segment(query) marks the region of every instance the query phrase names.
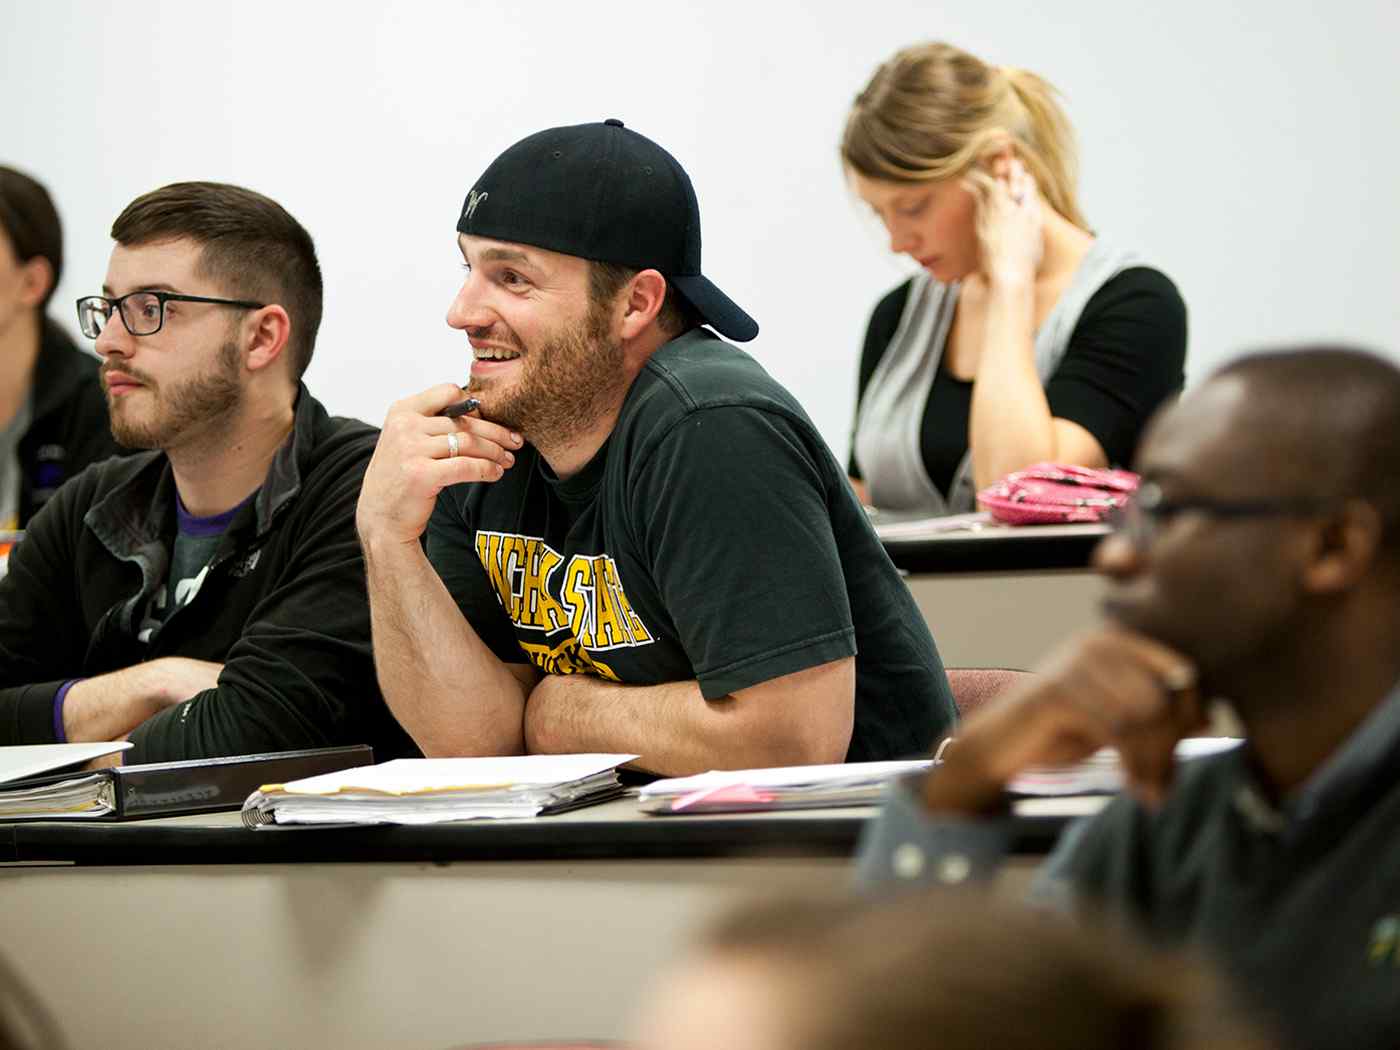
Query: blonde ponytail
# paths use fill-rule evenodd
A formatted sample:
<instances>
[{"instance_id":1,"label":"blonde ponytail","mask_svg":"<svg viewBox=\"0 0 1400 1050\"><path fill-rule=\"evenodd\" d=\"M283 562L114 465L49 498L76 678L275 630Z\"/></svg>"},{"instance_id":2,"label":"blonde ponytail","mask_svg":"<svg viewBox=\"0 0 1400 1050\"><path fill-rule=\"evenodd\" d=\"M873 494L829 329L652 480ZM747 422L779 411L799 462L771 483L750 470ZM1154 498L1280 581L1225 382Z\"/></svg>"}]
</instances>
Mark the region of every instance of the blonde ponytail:
<instances>
[{"instance_id":1,"label":"blonde ponytail","mask_svg":"<svg viewBox=\"0 0 1400 1050\"><path fill-rule=\"evenodd\" d=\"M1078 171L1077 152L1073 130L1057 98L1058 92L1042 77L1023 69L1004 67L1000 71L1025 117L1015 136L1028 148L1017 150L1027 168L1035 178L1041 192L1056 211L1076 225L1088 229L1079 209L1076 194Z\"/></svg>"},{"instance_id":2,"label":"blonde ponytail","mask_svg":"<svg viewBox=\"0 0 1400 1050\"><path fill-rule=\"evenodd\" d=\"M1077 226L1088 229L1076 199L1077 165L1073 131L1049 82L1022 69L994 67L950 44L935 42L903 49L879 67L851 107L839 152L845 167L865 177L900 182L921 182L972 175L976 179L975 166L1009 137L1015 151L1033 176L1051 207Z\"/></svg>"}]
</instances>

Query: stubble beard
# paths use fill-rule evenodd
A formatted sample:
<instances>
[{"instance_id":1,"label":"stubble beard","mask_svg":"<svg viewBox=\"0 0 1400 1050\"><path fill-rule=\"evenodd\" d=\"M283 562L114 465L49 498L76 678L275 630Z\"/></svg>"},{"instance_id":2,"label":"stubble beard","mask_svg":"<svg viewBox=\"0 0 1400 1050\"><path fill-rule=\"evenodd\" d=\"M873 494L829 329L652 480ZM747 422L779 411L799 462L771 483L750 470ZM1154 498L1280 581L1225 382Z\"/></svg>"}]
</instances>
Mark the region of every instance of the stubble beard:
<instances>
[{"instance_id":1,"label":"stubble beard","mask_svg":"<svg viewBox=\"0 0 1400 1050\"><path fill-rule=\"evenodd\" d=\"M122 446L134 449L166 449L181 443L191 432L207 429L211 421L230 417L242 403L239 350L236 342L230 341L221 346L211 372L201 374L164 390L144 375L124 366L120 369L144 384L154 403L154 412L145 419L126 418L126 407L109 394L108 403L111 429L114 439Z\"/></svg>"},{"instance_id":2,"label":"stubble beard","mask_svg":"<svg viewBox=\"0 0 1400 1050\"><path fill-rule=\"evenodd\" d=\"M609 338L607 307L592 303L581 327L568 327L536 347L524 347L524 365L515 388L493 395L494 381L483 382L472 376L466 392L483 398L482 417L517 432L537 448L546 449L562 445L593 427L612 401L616 399L623 384L623 347Z\"/></svg>"}]
</instances>

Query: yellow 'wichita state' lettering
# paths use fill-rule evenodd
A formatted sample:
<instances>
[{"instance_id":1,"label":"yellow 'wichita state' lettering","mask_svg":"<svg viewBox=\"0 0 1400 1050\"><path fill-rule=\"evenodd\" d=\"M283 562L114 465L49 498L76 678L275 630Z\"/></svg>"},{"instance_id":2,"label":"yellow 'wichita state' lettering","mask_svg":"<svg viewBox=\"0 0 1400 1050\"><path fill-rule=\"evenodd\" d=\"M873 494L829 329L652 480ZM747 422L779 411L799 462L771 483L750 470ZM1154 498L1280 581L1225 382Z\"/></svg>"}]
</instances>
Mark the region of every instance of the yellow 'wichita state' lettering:
<instances>
[{"instance_id":1,"label":"yellow 'wichita state' lettering","mask_svg":"<svg viewBox=\"0 0 1400 1050\"><path fill-rule=\"evenodd\" d=\"M539 538L479 531L476 538L477 553L487 572L491 583L512 621L522 626L550 632L564 629L568 623L568 612L549 594L548 579L562 561L562 557Z\"/></svg>"},{"instance_id":2,"label":"yellow 'wichita state' lettering","mask_svg":"<svg viewBox=\"0 0 1400 1050\"><path fill-rule=\"evenodd\" d=\"M476 538L476 544L478 556L487 572L490 583L509 613L512 590L502 556L502 542L504 538L501 534L478 532Z\"/></svg>"},{"instance_id":3,"label":"yellow 'wichita state' lettering","mask_svg":"<svg viewBox=\"0 0 1400 1050\"><path fill-rule=\"evenodd\" d=\"M609 648L631 642L624 630L624 625L616 597L617 590L611 583L606 562L595 562L594 572L595 626L594 645L599 648Z\"/></svg>"},{"instance_id":4,"label":"yellow 'wichita state' lettering","mask_svg":"<svg viewBox=\"0 0 1400 1050\"><path fill-rule=\"evenodd\" d=\"M590 612L592 605L587 596L592 584L592 563L586 559L576 557L571 559L566 570L561 598L570 611L569 629L576 638L582 639L593 636Z\"/></svg>"},{"instance_id":5,"label":"yellow 'wichita state' lettering","mask_svg":"<svg viewBox=\"0 0 1400 1050\"><path fill-rule=\"evenodd\" d=\"M589 557L576 555L568 562L561 598L570 611L569 628L583 645L596 650L650 644L653 639L633 609L621 585L614 560L604 555Z\"/></svg>"},{"instance_id":6,"label":"yellow 'wichita state' lettering","mask_svg":"<svg viewBox=\"0 0 1400 1050\"><path fill-rule=\"evenodd\" d=\"M619 578L616 563L612 558L605 557L601 559L603 574L617 614L629 641L621 644L641 645L650 643L652 639L628 600Z\"/></svg>"},{"instance_id":7,"label":"yellow 'wichita state' lettering","mask_svg":"<svg viewBox=\"0 0 1400 1050\"><path fill-rule=\"evenodd\" d=\"M591 673L617 681L616 673L590 655L589 651L651 644L653 639L626 597L614 559L604 555L574 555L564 567L558 600L551 591L551 580L563 564L563 557L540 538L479 530L475 539L476 552L502 605L515 626L551 634L567 630L571 636L554 644L519 643L535 664L548 673Z\"/></svg>"}]
</instances>

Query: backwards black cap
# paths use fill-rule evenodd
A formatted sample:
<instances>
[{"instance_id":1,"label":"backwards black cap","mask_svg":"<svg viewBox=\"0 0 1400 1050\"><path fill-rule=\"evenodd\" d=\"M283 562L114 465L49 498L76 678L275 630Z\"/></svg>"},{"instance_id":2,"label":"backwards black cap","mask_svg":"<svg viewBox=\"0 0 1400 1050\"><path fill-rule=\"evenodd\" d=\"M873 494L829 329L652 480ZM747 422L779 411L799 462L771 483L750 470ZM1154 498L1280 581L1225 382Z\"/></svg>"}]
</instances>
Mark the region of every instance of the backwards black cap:
<instances>
[{"instance_id":1,"label":"backwards black cap","mask_svg":"<svg viewBox=\"0 0 1400 1050\"><path fill-rule=\"evenodd\" d=\"M551 129L526 137L497 157L468 193L456 228L460 233L534 246L583 258L640 269L656 269L694 306L706 323L734 341L751 341L758 333L758 324L701 273L701 237L698 203L689 177L671 153L611 118L603 122Z\"/></svg>"}]
</instances>

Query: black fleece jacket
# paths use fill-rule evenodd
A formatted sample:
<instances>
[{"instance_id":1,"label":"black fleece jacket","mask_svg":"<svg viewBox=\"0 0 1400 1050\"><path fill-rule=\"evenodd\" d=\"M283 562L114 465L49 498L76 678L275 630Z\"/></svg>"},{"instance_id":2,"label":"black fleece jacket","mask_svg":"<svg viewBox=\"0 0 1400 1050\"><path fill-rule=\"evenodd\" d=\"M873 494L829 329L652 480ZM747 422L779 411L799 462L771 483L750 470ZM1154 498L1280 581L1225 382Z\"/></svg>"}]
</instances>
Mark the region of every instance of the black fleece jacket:
<instances>
[{"instance_id":1,"label":"black fleece jacket","mask_svg":"<svg viewBox=\"0 0 1400 1050\"><path fill-rule=\"evenodd\" d=\"M105 461L88 469L54 495L10 557L8 574L0 584L0 745L55 741L54 697L66 680L92 677L164 656L183 656L223 663L218 685L158 714L135 729L125 762L161 761L369 742L379 759L418 753L381 700L372 660L365 576L354 524L355 504L378 431L358 421L331 417L303 386L298 393L293 433L275 456L261 489L230 523L197 594L145 642L138 637L143 611L166 577L176 526L174 481L168 458L158 451Z\"/></svg>"}]
</instances>

